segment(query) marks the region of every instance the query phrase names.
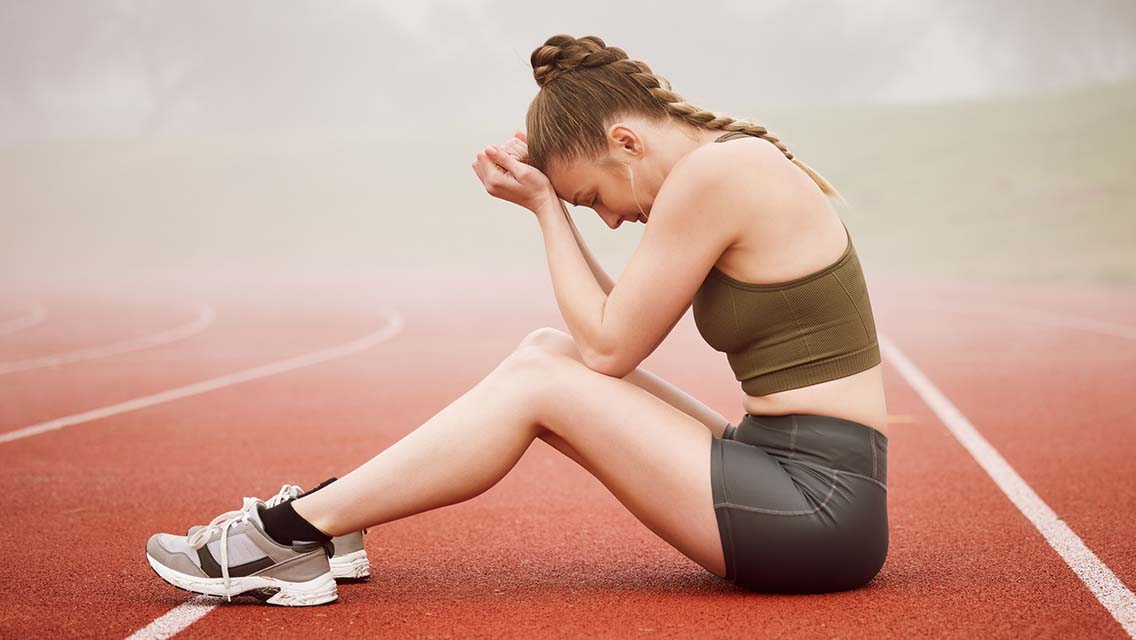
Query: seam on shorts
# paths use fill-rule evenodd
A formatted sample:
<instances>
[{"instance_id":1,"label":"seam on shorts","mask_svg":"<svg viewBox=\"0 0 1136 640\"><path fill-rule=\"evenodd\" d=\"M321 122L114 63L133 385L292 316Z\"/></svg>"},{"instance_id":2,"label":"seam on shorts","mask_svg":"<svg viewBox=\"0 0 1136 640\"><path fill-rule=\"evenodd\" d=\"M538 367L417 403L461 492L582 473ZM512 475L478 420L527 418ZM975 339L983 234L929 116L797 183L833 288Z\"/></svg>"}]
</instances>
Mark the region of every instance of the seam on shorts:
<instances>
[{"instance_id":1,"label":"seam on shorts","mask_svg":"<svg viewBox=\"0 0 1136 640\"><path fill-rule=\"evenodd\" d=\"M791 417L792 428L790 434L789 445L790 449L789 458L795 460L796 458L795 438L797 433L798 427L797 417L794 413Z\"/></svg>"},{"instance_id":2,"label":"seam on shorts","mask_svg":"<svg viewBox=\"0 0 1136 640\"><path fill-rule=\"evenodd\" d=\"M803 460L794 460L793 463L813 468L831 471L837 471L843 475L850 476L869 481L881 487L886 491L887 485L878 480L856 472L845 470L840 470L824 465Z\"/></svg>"},{"instance_id":3,"label":"seam on shorts","mask_svg":"<svg viewBox=\"0 0 1136 640\"><path fill-rule=\"evenodd\" d=\"M876 434L874 430L870 434L870 444L872 451L873 468L872 473L872 479L878 479L877 464L877 459Z\"/></svg>"},{"instance_id":4,"label":"seam on shorts","mask_svg":"<svg viewBox=\"0 0 1136 640\"><path fill-rule=\"evenodd\" d=\"M724 553L729 555L726 559L727 563L727 575L730 576L730 581L736 579L736 555L734 535L732 528L732 520L729 510L725 510L726 535L727 539L726 544L729 548L723 548ZM725 503L729 505L729 498L727 492L727 483L725 477L726 471L725 467L724 446L717 446L718 462L718 468L722 477L718 479L712 478L712 483L716 480L720 480L720 489ZM717 510L717 506L715 505L715 514Z\"/></svg>"},{"instance_id":5,"label":"seam on shorts","mask_svg":"<svg viewBox=\"0 0 1136 640\"><path fill-rule=\"evenodd\" d=\"M733 508L741 510L771 515L786 516L809 515L817 512L827 505L831 498L835 493L837 482L837 476L845 472L834 469L827 469L833 472L833 479L828 493L822 501L815 508L807 510L789 511L769 509L732 503L727 500L721 503L715 505L715 510L721 507L728 509Z\"/></svg>"}]
</instances>

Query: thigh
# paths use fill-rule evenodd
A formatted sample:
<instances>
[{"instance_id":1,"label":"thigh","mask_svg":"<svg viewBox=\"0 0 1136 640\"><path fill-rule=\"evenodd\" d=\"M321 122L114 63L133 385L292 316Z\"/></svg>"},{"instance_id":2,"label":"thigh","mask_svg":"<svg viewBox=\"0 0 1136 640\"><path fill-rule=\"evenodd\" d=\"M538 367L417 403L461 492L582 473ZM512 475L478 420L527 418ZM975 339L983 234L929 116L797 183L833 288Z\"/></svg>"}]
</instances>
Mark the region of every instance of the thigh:
<instances>
[{"instance_id":1,"label":"thigh","mask_svg":"<svg viewBox=\"0 0 1136 640\"><path fill-rule=\"evenodd\" d=\"M513 365L533 367L528 374L540 380L537 416L541 425L569 444L580 455L580 462L647 528L709 571L721 577L726 569L714 508L710 479L710 445L714 437L699 421L626 380L597 373L575 359L537 349L519 351Z\"/></svg>"},{"instance_id":2,"label":"thigh","mask_svg":"<svg viewBox=\"0 0 1136 640\"><path fill-rule=\"evenodd\" d=\"M672 383L641 366L622 378L641 388L701 422L712 434L721 437L728 422L727 418ZM552 353L557 353L582 362L582 357L573 337L561 330L549 327L542 327L531 332L522 342L522 346L533 346ZM560 448L555 442L549 443Z\"/></svg>"}]
</instances>

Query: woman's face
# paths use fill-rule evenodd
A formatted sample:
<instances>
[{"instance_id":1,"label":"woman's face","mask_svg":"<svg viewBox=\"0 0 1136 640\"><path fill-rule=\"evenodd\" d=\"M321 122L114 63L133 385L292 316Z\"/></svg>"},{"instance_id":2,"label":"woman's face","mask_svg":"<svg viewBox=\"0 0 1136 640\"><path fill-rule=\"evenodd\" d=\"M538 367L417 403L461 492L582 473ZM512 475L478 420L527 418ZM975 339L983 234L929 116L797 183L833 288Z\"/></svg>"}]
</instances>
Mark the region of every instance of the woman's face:
<instances>
[{"instance_id":1,"label":"woman's face","mask_svg":"<svg viewBox=\"0 0 1136 640\"><path fill-rule=\"evenodd\" d=\"M554 167L550 168L548 177L559 197L572 205L592 208L611 229L618 228L624 221L646 223L654 197L651 191L650 171L645 162L617 146L609 156L600 161L588 160L578 160L566 167L554 163ZM626 157L621 161L614 158L616 154Z\"/></svg>"}]
</instances>

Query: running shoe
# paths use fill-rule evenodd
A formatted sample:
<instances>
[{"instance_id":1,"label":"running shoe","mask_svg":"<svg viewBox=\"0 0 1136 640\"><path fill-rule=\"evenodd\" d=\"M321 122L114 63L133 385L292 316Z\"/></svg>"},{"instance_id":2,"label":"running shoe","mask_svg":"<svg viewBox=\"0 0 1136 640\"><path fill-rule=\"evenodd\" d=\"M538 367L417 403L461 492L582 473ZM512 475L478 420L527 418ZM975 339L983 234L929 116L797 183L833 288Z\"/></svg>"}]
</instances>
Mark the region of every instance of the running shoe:
<instances>
[{"instance_id":1,"label":"running shoe","mask_svg":"<svg viewBox=\"0 0 1136 640\"><path fill-rule=\"evenodd\" d=\"M264 501L246 497L242 509L221 514L204 527L196 527L187 537L161 533L152 536L147 543L147 560L159 577L176 587L204 595L223 596L229 601L233 596L247 593L270 604L285 606L310 606L333 602L338 599L337 586L328 560L332 552L331 543L298 541L290 545L280 545L270 538L264 530L258 507L265 505Z\"/></svg>"},{"instance_id":2,"label":"running shoe","mask_svg":"<svg viewBox=\"0 0 1136 640\"><path fill-rule=\"evenodd\" d=\"M361 530L332 538L333 553L329 560L333 577L346 582L358 581L368 579L371 575L369 559L365 550L363 537L367 530ZM264 502L266 508L274 507L284 502L297 498L304 493L300 486L292 484L284 484L278 493ZM201 525L189 528L188 535L193 535L196 530L203 528Z\"/></svg>"}]
</instances>

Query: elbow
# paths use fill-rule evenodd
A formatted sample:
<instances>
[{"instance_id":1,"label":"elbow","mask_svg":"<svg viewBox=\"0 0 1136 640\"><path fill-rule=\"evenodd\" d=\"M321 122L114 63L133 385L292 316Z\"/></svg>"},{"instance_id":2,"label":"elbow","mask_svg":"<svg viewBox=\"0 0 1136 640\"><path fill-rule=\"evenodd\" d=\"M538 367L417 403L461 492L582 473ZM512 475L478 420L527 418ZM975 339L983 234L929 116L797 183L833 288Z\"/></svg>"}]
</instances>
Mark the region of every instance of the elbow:
<instances>
[{"instance_id":1,"label":"elbow","mask_svg":"<svg viewBox=\"0 0 1136 640\"><path fill-rule=\"evenodd\" d=\"M635 369L637 365L627 363L627 359L617 352L588 349L581 354L584 363L589 369L608 376L621 378L627 375Z\"/></svg>"}]
</instances>

